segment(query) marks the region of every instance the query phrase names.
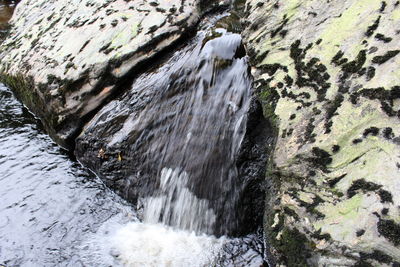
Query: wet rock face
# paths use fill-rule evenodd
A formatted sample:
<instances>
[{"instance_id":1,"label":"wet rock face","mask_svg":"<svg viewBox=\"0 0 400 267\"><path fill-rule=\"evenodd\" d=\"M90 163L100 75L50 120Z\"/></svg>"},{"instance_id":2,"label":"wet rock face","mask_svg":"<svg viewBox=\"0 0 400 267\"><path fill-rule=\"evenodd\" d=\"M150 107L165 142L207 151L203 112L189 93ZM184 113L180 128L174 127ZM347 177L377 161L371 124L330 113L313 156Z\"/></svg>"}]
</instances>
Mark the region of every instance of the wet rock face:
<instances>
[{"instance_id":1,"label":"wet rock face","mask_svg":"<svg viewBox=\"0 0 400 267\"><path fill-rule=\"evenodd\" d=\"M242 48L240 35L222 31L205 37L202 32L186 47L177 52L161 67L153 72L144 74L134 81L132 88L100 110L97 114L85 127L81 135L77 138L75 154L82 163L96 172L110 187L133 203L139 203L148 197L156 197L159 190L161 174L169 170L188 176L187 187L196 198L202 200L216 216L216 223L203 232L219 235L223 234L236 235L250 232L260 225L264 195L260 186L264 176L266 157L266 146L269 126L262 115L262 110L255 100L251 101L251 81L245 56L239 52Z\"/></svg>"},{"instance_id":2,"label":"wet rock face","mask_svg":"<svg viewBox=\"0 0 400 267\"><path fill-rule=\"evenodd\" d=\"M253 97L246 53L241 41L238 17L226 17L205 36L197 38L183 49L183 44L194 35L192 31L207 28L209 17L196 29L200 16L211 11L227 10L231 1L186 0L148 1L111 0L107 1L82 0L71 3L67 1L40 1L22 0L11 22L12 27L6 40L0 47L0 81L10 86L29 109L38 116L53 139L62 146L73 149L79 160L99 175L109 187L131 202L140 204L143 199L156 198L163 187L161 177L185 177L185 184L181 191L190 194L189 198L202 205L200 211L209 211L215 220L210 227L200 233L239 235L254 231L261 223L264 194L260 185L264 178L268 139L271 135L270 126L263 116L261 104ZM180 49L166 64L160 67L176 49ZM227 32L224 27L237 34Z\"/></svg>"},{"instance_id":3,"label":"wet rock face","mask_svg":"<svg viewBox=\"0 0 400 267\"><path fill-rule=\"evenodd\" d=\"M279 132L269 177L275 182L275 190L266 209L265 229L277 263L288 266L397 266L400 261L400 255L398 234L400 222L400 205L399 122L400 82L398 68L400 61L398 43L400 39L398 29L400 25L400 6L398 1L267 1L247 0L245 6L246 23L245 40L251 59L256 88L263 103L264 114L275 121Z\"/></svg>"},{"instance_id":4,"label":"wet rock face","mask_svg":"<svg viewBox=\"0 0 400 267\"><path fill-rule=\"evenodd\" d=\"M193 0L151 1L133 1L121 0L99 1L88 0L78 1L48 1L24 0L19 3L11 23L13 27L6 41L0 46L0 67L2 80L14 88L27 106L44 121L46 128L57 142L65 146L75 136L85 120L109 98L119 87L125 78L146 68L146 62L182 37L197 23L199 16L197 1Z\"/></svg>"}]
</instances>

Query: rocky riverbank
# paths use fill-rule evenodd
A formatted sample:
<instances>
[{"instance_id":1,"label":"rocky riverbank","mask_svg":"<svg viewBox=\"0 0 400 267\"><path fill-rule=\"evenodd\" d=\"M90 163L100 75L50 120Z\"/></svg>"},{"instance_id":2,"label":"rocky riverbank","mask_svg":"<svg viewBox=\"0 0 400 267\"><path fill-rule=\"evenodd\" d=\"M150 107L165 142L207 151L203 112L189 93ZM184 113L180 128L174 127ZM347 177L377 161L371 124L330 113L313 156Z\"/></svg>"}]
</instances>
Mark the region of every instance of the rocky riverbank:
<instances>
[{"instance_id":1,"label":"rocky riverbank","mask_svg":"<svg viewBox=\"0 0 400 267\"><path fill-rule=\"evenodd\" d=\"M398 266L400 261L400 195L400 138L399 113L400 107L399 51L400 5L398 1L353 0L311 1L300 0L280 1L241 0L235 2L234 20L226 19L219 24L242 34L250 61L257 97L252 100L246 136L236 166L247 182L246 195L257 192L256 200L244 197L254 208L260 203L259 178L263 173L268 149L264 146L276 137L275 148L270 160L266 177L267 201L264 224L271 265L286 266ZM76 153L83 163L97 172L113 188L130 200L136 198L135 187L131 187L132 193L123 191L133 180L124 179L136 171L135 162L141 157L132 146L136 132L123 131L120 139L110 138L127 126L132 131L136 129L126 110L133 109L133 114L155 109L146 102L154 89L146 82L146 89L129 87L139 74L150 70L155 71L158 62L165 60L193 34L204 13L214 6L226 7L227 2L203 1L130 1L114 0L105 2L86 0L76 2L23 0L17 8L8 37L0 47L0 80L11 86L28 108L40 117L49 133L60 145L72 149L77 139ZM222 71L232 68L232 60L243 57L243 46L229 60L217 62ZM156 128L161 126L155 122L164 119L157 117L148 122ZM149 138L145 125L137 128ZM168 95L172 102L181 92ZM216 32L207 40L222 36ZM235 19L242 16L242 25ZM253 212L260 212L262 203ZM171 114L165 113L165 121Z\"/></svg>"},{"instance_id":2,"label":"rocky riverbank","mask_svg":"<svg viewBox=\"0 0 400 267\"><path fill-rule=\"evenodd\" d=\"M68 148L83 126L101 106L115 96L128 78L149 69L149 62L153 61L169 48L190 33L198 22L201 14L199 3L195 0L185 1L142 1L138 3L122 1L85 1L71 2L26 0L19 3L11 22L13 26L6 41L0 47L1 72L2 80L13 88L28 108L41 118L48 132L57 143Z\"/></svg>"},{"instance_id":3,"label":"rocky riverbank","mask_svg":"<svg viewBox=\"0 0 400 267\"><path fill-rule=\"evenodd\" d=\"M279 132L268 176L273 179L276 191L270 192L266 209L265 224L266 235L278 266L398 266L400 261L400 205L399 118L400 81L397 69L400 63L399 48L400 5L398 1L267 1L247 0L245 6L246 40L253 67L252 71L259 96L263 103L265 116L274 122Z\"/></svg>"},{"instance_id":4,"label":"rocky riverbank","mask_svg":"<svg viewBox=\"0 0 400 267\"><path fill-rule=\"evenodd\" d=\"M170 168L181 177L190 176L187 186L194 194L193 207L200 200L212 209L216 222L211 222L206 233L237 235L249 233L260 225L263 211L263 189L259 186L264 177L266 157L265 145L269 136L268 123L263 120L260 106L251 92L251 80L240 35L211 27L227 14L221 14L229 8L229 1L170 1L166 2L150 1L134 2L118 0L102 3L88 0L70 4L53 1L26 1L20 2L15 12L8 37L0 48L1 80L12 88L29 109L42 120L45 128L57 143L73 151L79 160L102 178L108 186L133 203L140 205L139 201L156 194L160 184L160 176Z\"/></svg>"}]
</instances>

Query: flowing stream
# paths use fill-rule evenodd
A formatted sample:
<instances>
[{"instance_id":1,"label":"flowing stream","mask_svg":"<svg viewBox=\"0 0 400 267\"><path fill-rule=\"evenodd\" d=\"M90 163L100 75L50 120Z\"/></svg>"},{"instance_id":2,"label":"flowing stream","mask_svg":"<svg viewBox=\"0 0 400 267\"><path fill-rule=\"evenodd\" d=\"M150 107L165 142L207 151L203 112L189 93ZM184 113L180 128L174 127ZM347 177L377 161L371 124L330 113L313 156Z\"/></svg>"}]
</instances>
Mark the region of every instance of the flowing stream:
<instances>
[{"instance_id":1,"label":"flowing stream","mask_svg":"<svg viewBox=\"0 0 400 267\"><path fill-rule=\"evenodd\" d=\"M247 59L242 55L237 55L241 47L241 37L237 34L228 33L224 30L218 28L212 37L209 31L200 32L192 43L180 51L176 52L174 57L156 72L149 75L144 75L134 83L131 92L146 93L154 87L157 91L142 111L130 114L123 127L114 136L109 145L110 147L116 142L138 134L137 140L146 139L146 144L133 144L134 150L144 147L142 152L144 156L139 165L140 170L157 170L156 187L144 188L144 194L151 196L144 199L144 221L153 223L157 222L198 233L219 234L229 234L239 227L237 212L239 198L241 191L241 183L235 163L245 132L246 122L250 101L251 80L247 71ZM205 41L207 32L212 40ZM139 97L134 93L130 99ZM110 105L111 110L115 110L114 105Z\"/></svg>"},{"instance_id":2,"label":"flowing stream","mask_svg":"<svg viewBox=\"0 0 400 267\"><path fill-rule=\"evenodd\" d=\"M160 91L148 106L140 114L129 119L118 133L114 135L111 145L119 142L132 132L145 132L140 127L150 123L158 138L147 146L144 152L147 160L144 167L155 167L158 172L156 186L141 199L142 207L139 211L107 188L100 179L88 171L52 142L42 129L40 124L14 97L9 89L0 84L0 214L0 265L10 266L120 266L155 267L217 266L258 267L264 265L262 236L251 234L241 238L215 237L214 234L226 234L223 229L235 229L238 225L237 215L238 195L242 190L235 165L235 160L245 133L246 116L250 103L250 80L244 55L238 55L241 40L240 35L217 31L217 38L208 42L196 43L181 56L159 72L170 73L168 80L158 79ZM157 79L157 72L136 81L132 88L132 92ZM0 14L10 7L0 0Z\"/></svg>"},{"instance_id":3,"label":"flowing stream","mask_svg":"<svg viewBox=\"0 0 400 267\"><path fill-rule=\"evenodd\" d=\"M218 238L209 235L174 229L161 224L140 223L134 208L112 192L95 176L90 174L56 145L51 140L42 130L39 123L13 96L9 89L0 84L0 193L1 197L0 208L0 264L7 266L24 266L28 267L43 266L133 266L153 267L174 266L260 266L262 262L262 244L252 235L240 239Z\"/></svg>"}]
</instances>

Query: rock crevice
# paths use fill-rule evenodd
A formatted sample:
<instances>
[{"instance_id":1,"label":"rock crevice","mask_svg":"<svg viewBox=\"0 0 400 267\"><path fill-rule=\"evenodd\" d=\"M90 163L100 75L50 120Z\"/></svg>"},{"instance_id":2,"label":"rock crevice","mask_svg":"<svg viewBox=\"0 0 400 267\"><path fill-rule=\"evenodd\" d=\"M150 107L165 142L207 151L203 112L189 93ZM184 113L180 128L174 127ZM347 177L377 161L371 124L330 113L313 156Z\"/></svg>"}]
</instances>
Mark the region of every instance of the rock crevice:
<instances>
[{"instance_id":1,"label":"rock crevice","mask_svg":"<svg viewBox=\"0 0 400 267\"><path fill-rule=\"evenodd\" d=\"M43 121L46 129L55 141L62 146L69 148L85 123L106 103L120 93L125 82L133 79L135 75L149 69L158 58L187 39L191 35L204 11L199 9L199 1L166 1L153 6L152 1L143 1L139 2L118 0L102 3L88 0L71 3L56 1L34 1L26 0L19 3L11 21L12 27L7 38L0 46L0 66L1 80L13 88L25 105Z\"/></svg>"}]
</instances>

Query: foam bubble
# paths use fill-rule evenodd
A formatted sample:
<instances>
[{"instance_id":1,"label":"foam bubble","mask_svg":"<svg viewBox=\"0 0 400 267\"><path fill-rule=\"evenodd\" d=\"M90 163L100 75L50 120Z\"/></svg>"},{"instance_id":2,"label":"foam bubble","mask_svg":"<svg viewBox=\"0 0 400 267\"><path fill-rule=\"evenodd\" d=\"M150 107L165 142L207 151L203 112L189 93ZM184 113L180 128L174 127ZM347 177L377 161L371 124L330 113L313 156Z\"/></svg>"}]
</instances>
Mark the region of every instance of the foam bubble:
<instances>
[{"instance_id":1,"label":"foam bubble","mask_svg":"<svg viewBox=\"0 0 400 267\"><path fill-rule=\"evenodd\" d=\"M98 256L102 255L102 264L108 263L114 266L141 267L199 267L212 266L220 251L225 242L225 238L217 238L213 236L205 235L197 235L193 232L174 229L161 224L146 224L138 222L131 222L123 225L110 225L100 230L90 242L86 244L87 255L95 256L92 252L95 250ZM104 257L106 253L109 257ZM88 263L93 263L93 261L89 261Z\"/></svg>"},{"instance_id":2,"label":"foam bubble","mask_svg":"<svg viewBox=\"0 0 400 267\"><path fill-rule=\"evenodd\" d=\"M113 246L119 253L118 258L125 266L134 267L138 266L159 267L167 267L208 266L212 264L213 259L221 248L223 243L223 239L216 239L215 237L204 235L198 235L185 231L172 229L160 224L153 224L131 223L118 230L112 240Z\"/></svg>"}]
</instances>

